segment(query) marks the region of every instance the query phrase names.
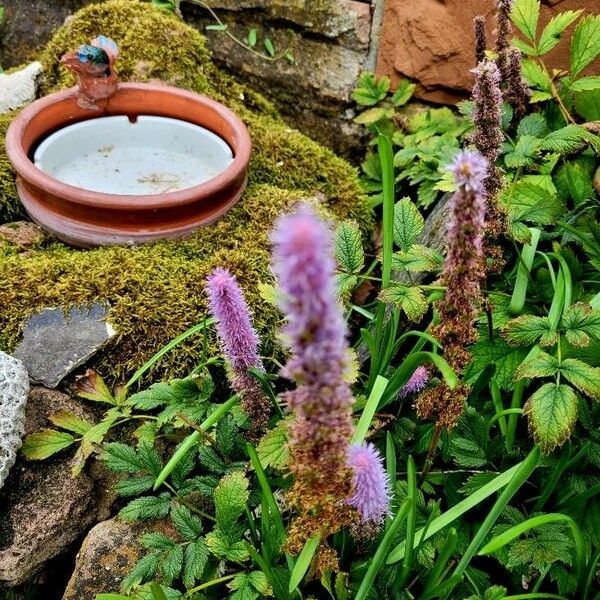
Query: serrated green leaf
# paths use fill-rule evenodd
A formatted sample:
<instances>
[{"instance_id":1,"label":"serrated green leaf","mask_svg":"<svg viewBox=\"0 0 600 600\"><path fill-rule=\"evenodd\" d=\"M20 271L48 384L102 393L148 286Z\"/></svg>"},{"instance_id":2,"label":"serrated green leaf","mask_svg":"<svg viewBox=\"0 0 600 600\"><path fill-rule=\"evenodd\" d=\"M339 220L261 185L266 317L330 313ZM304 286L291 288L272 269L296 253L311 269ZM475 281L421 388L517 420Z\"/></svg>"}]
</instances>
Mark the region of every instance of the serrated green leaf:
<instances>
[{"instance_id":1,"label":"serrated green leaf","mask_svg":"<svg viewBox=\"0 0 600 600\"><path fill-rule=\"evenodd\" d=\"M394 106L399 107L405 105L410 99L414 93L416 89L416 85L412 83L406 79L402 79L398 84L395 92L392 97L392 102Z\"/></svg>"},{"instance_id":2,"label":"serrated green leaf","mask_svg":"<svg viewBox=\"0 0 600 600\"><path fill-rule=\"evenodd\" d=\"M561 362L560 369L560 374L579 390L594 399L600 400L600 368L596 367L592 367L579 359L567 358Z\"/></svg>"},{"instance_id":3,"label":"serrated green leaf","mask_svg":"<svg viewBox=\"0 0 600 600\"><path fill-rule=\"evenodd\" d=\"M412 322L419 322L427 310L427 301L421 289L417 287L411 287L394 283L387 288L381 291L379 297L382 302L394 305L399 309L404 311L406 315Z\"/></svg>"},{"instance_id":4,"label":"serrated green leaf","mask_svg":"<svg viewBox=\"0 0 600 600\"><path fill-rule=\"evenodd\" d=\"M272 589L265 574L260 571L254 571L248 574L244 573L238 574L232 581L227 584L230 589L235 592L230 596L230 600L255 600L260 595L267 596L272 595Z\"/></svg>"},{"instance_id":5,"label":"serrated green leaf","mask_svg":"<svg viewBox=\"0 0 600 600\"><path fill-rule=\"evenodd\" d=\"M501 197L513 221L525 221L537 225L546 225L555 223L565 212L565 207L555 192L551 192L540 185L526 180L522 180L506 189Z\"/></svg>"},{"instance_id":6,"label":"serrated green leaf","mask_svg":"<svg viewBox=\"0 0 600 600\"><path fill-rule=\"evenodd\" d=\"M357 223L345 221L341 223L335 231L334 242L335 257L340 269L348 273L357 273L361 271L364 265L364 253L360 229Z\"/></svg>"},{"instance_id":7,"label":"serrated green leaf","mask_svg":"<svg viewBox=\"0 0 600 600\"><path fill-rule=\"evenodd\" d=\"M541 345L551 345L555 343L557 338L557 332L552 327L550 320L546 317L542 317L531 315L523 315L512 320L503 327L501 331L502 336L511 346L530 346L542 339Z\"/></svg>"},{"instance_id":8,"label":"serrated green leaf","mask_svg":"<svg viewBox=\"0 0 600 600\"><path fill-rule=\"evenodd\" d=\"M518 379L528 378L549 377L555 375L558 371L560 367L558 360L554 357L544 352L540 352L533 357L523 362L516 371L515 378Z\"/></svg>"},{"instance_id":9,"label":"serrated green leaf","mask_svg":"<svg viewBox=\"0 0 600 600\"><path fill-rule=\"evenodd\" d=\"M141 536L140 540L140 544L144 547L148 549L155 550L164 550L172 548L175 544L174 540L162 533L158 532L151 532Z\"/></svg>"},{"instance_id":10,"label":"serrated green leaf","mask_svg":"<svg viewBox=\"0 0 600 600\"><path fill-rule=\"evenodd\" d=\"M543 115L539 113L532 113L523 118L519 123L517 130L517 136L523 136L527 135L536 138L542 137L548 133L548 127L545 119Z\"/></svg>"},{"instance_id":11,"label":"serrated green leaf","mask_svg":"<svg viewBox=\"0 0 600 600\"><path fill-rule=\"evenodd\" d=\"M229 531L244 511L249 495L248 488L249 482L242 472L236 471L226 475L222 478L214 492L214 498L216 513L216 519L219 526L225 532Z\"/></svg>"},{"instance_id":12,"label":"serrated green leaf","mask_svg":"<svg viewBox=\"0 0 600 600\"><path fill-rule=\"evenodd\" d=\"M272 467L279 470L283 470L287 467L289 456L289 451L287 443L287 430L288 420L281 420L275 427L267 432L260 440L256 450L263 468Z\"/></svg>"},{"instance_id":13,"label":"serrated green leaf","mask_svg":"<svg viewBox=\"0 0 600 600\"><path fill-rule=\"evenodd\" d=\"M565 30L582 14L583 10L570 11L562 12L554 16L548 23L542 32L538 44L538 51L540 55L547 53L558 44Z\"/></svg>"},{"instance_id":14,"label":"serrated green leaf","mask_svg":"<svg viewBox=\"0 0 600 600\"><path fill-rule=\"evenodd\" d=\"M535 441L541 448L543 452L548 453L554 448L563 444L570 435L577 419L577 407L578 403L576 394L569 386L562 384L546 383L529 398L524 407L524 413L528 415L530 428Z\"/></svg>"},{"instance_id":15,"label":"serrated green leaf","mask_svg":"<svg viewBox=\"0 0 600 600\"><path fill-rule=\"evenodd\" d=\"M590 91L600 89L600 76L587 76L579 79L572 83L569 89L573 92Z\"/></svg>"},{"instance_id":16,"label":"serrated green leaf","mask_svg":"<svg viewBox=\"0 0 600 600\"><path fill-rule=\"evenodd\" d=\"M523 75L527 83L532 87L542 92L549 93L549 97L551 97L552 83L550 77L538 63L532 59L525 59L522 64L522 69Z\"/></svg>"},{"instance_id":17,"label":"serrated green leaf","mask_svg":"<svg viewBox=\"0 0 600 600\"><path fill-rule=\"evenodd\" d=\"M21 448L21 451L28 460L43 460L67 448L75 442L75 438L70 434L65 432L49 429L27 435Z\"/></svg>"},{"instance_id":18,"label":"serrated green leaf","mask_svg":"<svg viewBox=\"0 0 600 600\"><path fill-rule=\"evenodd\" d=\"M183 549L181 545L177 544L163 553L161 559L160 568L163 580L166 585L170 585L175 579L179 577L183 565L184 555Z\"/></svg>"},{"instance_id":19,"label":"serrated green leaf","mask_svg":"<svg viewBox=\"0 0 600 600\"><path fill-rule=\"evenodd\" d=\"M49 417L49 420L56 426L74 433L84 435L93 425L89 421L70 412L65 410L60 410Z\"/></svg>"},{"instance_id":20,"label":"serrated green leaf","mask_svg":"<svg viewBox=\"0 0 600 600\"><path fill-rule=\"evenodd\" d=\"M171 507L171 499L169 493L164 493L159 496L143 496L132 501L120 510L119 517L126 521L153 519L159 519L167 516Z\"/></svg>"},{"instance_id":21,"label":"serrated green leaf","mask_svg":"<svg viewBox=\"0 0 600 600\"><path fill-rule=\"evenodd\" d=\"M530 167L536 164L536 160L540 154L539 141L535 138L529 135L521 135L518 139L513 149L504 156L505 163L507 167L513 169L521 167Z\"/></svg>"},{"instance_id":22,"label":"serrated green leaf","mask_svg":"<svg viewBox=\"0 0 600 600\"><path fill-rule=\"evenodd\" d=\"M120 442L113 442L105 445L103 452L103 459L107 467L111 470L118 473L137 473L144 470L142 462L136 450L132 447Z\"/></svg>"},{"instance_id":23,"label":"serrated green leaf","mask_svg":"<svg viewBox=\"0 0 600 600\"><path fill-rule=\"evenodd\" d=\"M364 106L372 106L376 104L386 96L390 86L390 81L388 77L377 78L373 72L365 72L359 78L357 87L352 95L352 97L357 104Z\"/></svg>"},{"instance_id":24,"label":"serrated green leaf","mask_svg":"<svg viewBox=\"0 0 600 600\"><path fill-rule=\"evenodd\" d=\"M553 131L540 141L540 148L561 154L565 154L577 151L583 147L588 143L597 150L600 144L594 135L581 126L573 124L569 124L563 128Z\"/></svg>"},{"instance_id":25,"label":"serrated green leaf","mask_svg":"<svg viewBox=\"0 0 600 600\"><path fill-rule=\"evenodd\" d=\"M596 121L600 120L600 89L593 90L575 93L574 98L575 109L579 115L588 121Z\"/></svg>"},{"instance_id":26,"label":"serrated green leaf","mask_svg":"<svg viewBox=\"0 0 600 600\"><path fill-rule=\"evenodd\" d=\"M515 0L512 6L510 17L513 23L529 41L535 42L536 36L537 24L539 16L540 6L539 0Z\"/></svg>"},{"instance_id":27,"label":"serrated green leaf","mask_svg":"<svg viewBox=\"0 0 600 600\"><path fill-rule=\"evenodd\" d=\"M594 190L592 182L592 174L585 163L581 156L577 159L563 162L556 171L554 177L556 188L562 200L565 201L572 199L573 203L577 206L586 200L594 197Z\"/></svg>"},{"instance_id":28,"label":"serrated green leaf","mask_svg":"<svg viewBox=\"0 0 600 600\"><path fill-rule=\"evenodd\" d=\"M563 316L562 321L562 326L565 330L567 341L571 344L578 347L587 347L590 343L591 339L600 340L600 310L594 310L588 305L580 303L571 306Z\"/></svg>"},{"instance_id":29,"label":"serrated green leaf","mask_svg":"<svg viewBox=\"0 0 600 600\"><path fill-rule=\"evenodd\" d=\"M401 250L407 252L424 229L424 219L412 201L408 198L403 198L396 203L394 207L394 212L393 231L394 241Z\"/></svg>"},{"instance_id":30,"label":"serrated green leaf","mask_svg":"<svg viewBox=\"0 0 600 600\"><path fill-rule=\"evenodd\" d=\"M336 288L338 296L343 298L348 294L357 286L358 282L358 278L356 275L348 273L336 273Z\"/></svg>"},{"instance_id":31,"label":"serrated green leaf","mask_svg":"<svg viewBox=\"0 0 600 600\"><path fill-rule=\"evenodd\" d=\"M192 588L197 580L201 579L204 570L209 558L209 550L204 540L199 540L188 545L185 550L184 557L184 561L182 575L182 580L187 590Z\"/></svg>"},{"instance_id":32,"label":"serrated green leaf","mask_svg":"<svg viewBox=\"0 0 600 600\"><path fill-rule=\"evenodd\" d=\"M195 515L184 505L178 504L171 510L171 519L181 537L188 541L196 541L202 532L202 521Z\"/></svg>"},{"instance_id":33,"label":"serrated green leaf","mask_svg":"<svg viewBox=\"0 0 600 600\"><path fill-rule=\"evenodd\" d=\"M553 99L552 93L548 92L536 90L533 90L530 99L530 103L533 104Z\"/></svg>"},{"instance_id":34,"label":"serrated green leaf","mask_svg":"<svg viewBox=\"0 0 600 600\"><path fill-rule=\"evenodd\" d=\"M151 579L158 573L160 562L160 553L155 552L147 555L141 558L123 580L121 584L121 588L123 592L128 593L135 587L142 583Z\"/></svg>"},{"instance_id":35,"label":"serrated green leaf","mask_svg":"<svg viewBox=\"0 0 600 600\"><path fill-rule=\"evenodd\" d=\"M208 550L218 558L225 559L237 562L244 562L248 557L248 552L243 541L239 541L233 542L217 527L205 537Z\"/></svg>"},{"instance_id":36,"label":"serrated green leaf","mask_svg":"<svg viewBox=\"0 0 600 600\"><path fill-rule=\"evenodd\" d=\"M151 490L154 484L155 478L153 475L143 475L145 476L131 478L121 479L114 485L114 489L117 494L124 497L131 496L136 496Z\"/></svg>"},{"instance_id":37,"label":"serrated green leaf","mask_svg":"<svg viewBox=\"0 0 600 600\"><path fill-rule=\"evenodd\" d=\"M575 29L571 42L570 73L574 77L579 73L597 57L600 53L600 15L589 15L582 18Z\"/></svg>"},{"instance_id":38,"label":"serrated green leaf","mask_svg":"<svg viewBox=\"0 0 600 600\"><path fill-rule=\"evenodd\" d=\"M392 260L392 270L402 270L414 272L418 272L433 271L439 269L443 266L443 258L433 250L423 245L413 244L407 252L402 251L394 253Z\"/></svg>"},{"instance_id":39,"label":"serrated green leaf","mask_svg":"<svg viewBox=\"0 0 600 600\"><path fill-rule=\"evenodd\" d=\"M458 465L468 468L473 468L480 467L487 464L487 441L488 437L487 423L481 414L472 407L467 406L460 417L456 426L449 434L450 453Z\"/></svg>"}]
</instances>

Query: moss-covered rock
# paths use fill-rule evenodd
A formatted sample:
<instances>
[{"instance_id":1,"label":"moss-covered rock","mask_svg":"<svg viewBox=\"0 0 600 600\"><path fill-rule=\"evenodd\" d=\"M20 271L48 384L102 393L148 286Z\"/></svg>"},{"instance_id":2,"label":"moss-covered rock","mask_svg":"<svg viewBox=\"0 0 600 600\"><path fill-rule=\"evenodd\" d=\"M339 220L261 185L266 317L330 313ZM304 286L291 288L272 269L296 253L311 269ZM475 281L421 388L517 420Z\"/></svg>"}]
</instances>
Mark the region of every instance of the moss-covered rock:
<instances>
[{"instance_id":1,"label":"moss-covered rock","mask_svg":"<svg viewBox=\"0 0 600 600\"><path fill-rule=\"evenodd\" d=\"M258 284L269 280L269 250L268 233L275 218L302 197L319 195L330 214L368 224L370 213L353 168L327 150L280 122L271 104L260 95L213 67L202 36L173 16L138 0L113 0L83 9L52 38L40 57L46 71L46 91L53 91L73 84L72 76L57 64L63 53L101 33L112 37L120 46L119 74L122 79L149 80L158 79L211 96L234 109L248 125L254 145L249 175L250 183L242 201L219 222L180 242L166 241L138 247L106 247L86 251L76 250L54 241L23 255L5 248L0 254L0 348L11 350L17 342L25 317L41 308L107 300L112 307L111 320L119 332L98 358L96 367L105 374L121 378L139 366L169 340L206 316L204 278L216 266L227 266L239 279L255 312L257 326L263 337L266 353L271 351L279 314L258 295ZM161 363L159 372L182 375L195 365L205 342L199 335L169 354ZM0 215L4 220L20 213L13 183L4 155L0 153ZM216 350L212 336L208 343L209 354Z\"/></svg>"}]
</instances>

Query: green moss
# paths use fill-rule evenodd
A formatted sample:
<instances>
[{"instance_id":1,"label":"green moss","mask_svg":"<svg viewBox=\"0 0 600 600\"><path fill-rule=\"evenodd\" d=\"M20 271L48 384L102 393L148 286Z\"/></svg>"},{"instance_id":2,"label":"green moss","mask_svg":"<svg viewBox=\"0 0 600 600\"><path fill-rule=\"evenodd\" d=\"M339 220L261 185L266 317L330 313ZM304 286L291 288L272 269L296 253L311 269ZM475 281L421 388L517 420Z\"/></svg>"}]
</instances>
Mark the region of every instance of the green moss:
<instances>
[{"instance_id":1,"label":"green moss","mask_svg":"<svg viewBox=\"0 0 600 600\"><path fill-rule=\"evenodd\" d=\"M219 222L183 241L168 241L137 247L107 247L81 252L54 241L23 255L5 250L0 253L0 348L11 350L19 340L24 317L44 307L107 301L111 304L111 320L118 333L96 359L95 367L106 375L123 379L168 341L206 316L204 278L216 266L226 266L237 275L255 313L256 323L264 342L264 353L271 353L279 316L258 294L258 284L270 279L268 233L275 218L301 198L317 195L331 215L368 223L371 215L353 168L326 149L288 127L277 117L272 105L261 96L225 73L218 71L211 62L202 35L168 13L135 0L114 0L85 8L56 34L40 56L46 71L46 92L73 84L72 76L56 63L62 54L100 33L110 36L120 45L119 74L122 79L148 80L157 78L210 96L232 107L248 125L254 145L250 169L250 183L242 201ZM166 356L155 375L182 375L194 367L200 355L204 341L200 335ZM4 155L0 154L0 215L4 220L18 213L18 204ZM209 354L217 350L211 333L208 342Z\"/></svg>"},{"instance_id":2,"label":"green moss","mask_svg":"<svg viewBox=\"0 0 600 600\"><path fill-rule=\"evenodd\" d=\"M21 204L17 201L17 195L12 167L7 157L3 143L0 146L0 223L9 222L22 214ZM0 115L0 138L4 139L9 125L14 115L10 113L8 114Z\"/></svg>"}]
</instances>

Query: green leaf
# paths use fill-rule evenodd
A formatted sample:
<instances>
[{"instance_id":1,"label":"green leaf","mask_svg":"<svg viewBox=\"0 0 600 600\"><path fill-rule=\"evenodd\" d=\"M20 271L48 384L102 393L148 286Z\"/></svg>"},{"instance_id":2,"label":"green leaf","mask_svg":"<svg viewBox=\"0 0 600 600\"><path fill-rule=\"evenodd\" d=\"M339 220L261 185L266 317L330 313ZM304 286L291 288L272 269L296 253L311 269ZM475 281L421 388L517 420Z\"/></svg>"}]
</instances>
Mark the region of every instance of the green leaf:
<instances>
[{"instance_id":1,"label":"green leaf","mask_svg":"<svg viewBox=\"0 0 600 600\"><path fill-rule=\"evenodd\" d=\"M574 98L574 102L577 113L588 121L595 121L600 120L600 92L599 88L594 90L575 93Z\"/></svg>"},{"instance_id":2,"label":"green leaf","mask_svg":"<svg viewBox=\"0 0 600 600\"><path fill-rule=\"evenodd\" d=\"M594 135L581 126L573 124L570 124L562 128L554 131L547 135L540 143L541 149L564 154L575 152L583 147L588 143L595 149L599 148L600 144Z\"/></svg>"},{"instance_id":3,"label":"green leaf","mask_svg":"<svg viewBox=\"0 0 600 600\"><path fill-rule=\"evenodd\" d=\"M546 225L555 223L565 212L565 207L555 192L551 192L540 185L526 180L522 180L507 188L503 194L502 199L506 206L513 221L524 221L539 225Z\"/></svg>"},{"instance_id":4,"label":"green leaf","mask_svg":"<svg viewBox=\"0 0 600 600\"><path fill-rule=\"evenodd\" d=\"M560 374L563 376L580 391L596 400L600 400L600 367L592 367L578 359L569 358L562 361L560 367Z\"/></svg>"},{"instance_id":5,"label":"green leaf","mask_svg":"<svg viewBox=\"0 0 600 600\"><path fill-rule=\"evenodd\" d=\"M394 106L399 107L405 105L410 99L414 93L416 89L416 85L412 83L406 79L402 79L398 84L395 92L392 97L392 102Z\"/></svg>"},{"instance_id":6,"label":"green leaf","mask_svg":"<svg viewBox=\"0 0 600 600\"><path fill-rule=\"evenodd\" d=\"M373 107L368 109L367 109L357 115L353 120L355 123L363 125L372 125L384 119L389 119L393 117L394 113L393 109L385 107Z\"/></svg>"},{"instance_id":7,"label":"green leaf","mask_svg":"<svg viewBox=\"0 0 600 600\"><path fill-rule=\"evenodd\" d=\"M549 76L538 63L531 59L526 59L522 64L523 75L529 85L548 94L549 98L553 96L548 92L551 92L552 86L551 80Z\"/></svg>"},{"instance_id":8,"label":"green leaf","mask_svg":"<svg viewBox=\"0 0 600 600\"><path fill-rule=\"evenodd\" d=\"M337 273L335 277L336 277L336 287L337 295L343 298L353 290L357 286L358 282L358 278L356 275L348 273Z\"/></svg>"},{"instance_id":9,"label":"green leaf","mask_svg":"<svg viewBox=\"0 0 600 600\"><path fill-rule=\"evenodd\" d=\"M401 250L407 252L424 229L424 219L412 201L408 198L403 198L396 203L394 207L393 233L394 241Z\"/></svg>"},{"instance_id":10,"label":"green leaf","mask_svg":"<svg viewBox=\"0 0 600 600\"><path fill-rule=\"evenodd\" d=\"M64 410L60 410L49 417L49 420L56 426L74 433L84 435L93 425L89 421L70 412Z\"/></svg>"},{"instance_id":11,"label":"green leaf","mask_svg":"<svg viewBox=\"0 0 600 600\"><path fill-rule=\"evenodd\" d=\"M289 582L289 592L292 593L297 589L309 568L321 540L320 535L316 534L307 540L298 557L292 571Z\"/></svg>"},{"instance_id":12,"label":"green leaf","mask_svg":"<svg viewBox=\"0 0 600 600\"><path fill-rule=\"evenodd\" d=\"M539 0L515 0L512 6L510 17L513 23L528 40L535 43L537 25L540 9L540 4Z\"/></svg>"},{"instance_id":13,"label":"green leaf","mask_svg":"<svg viewBox=\"0 0 600 600\"><path fill-rule=\"evenodd\" d=\"M449 451L452 456L458 465L467 468L476 468L487 464L487 439L488 433L486 420L473 407L467 406L460 418L455 428L450 432L449 439L450 444Z\"/></svg>"},{"instance_id":14,"label":"green leaf","mask_svg":"<svg viewBox=\"0 0 600 600\"><path fill-rule=\"evenodd\" d=\"M288 420L280 420L276 426L265 434L260 440L256 450L263 468L272 467L279 470L285 469L287 465L289 457L289 449L287 443L287 430Z\"/></svg>"},{"instance_id":15,"label":"green leaf","mask_svg":"<svg viewBox=\"0 0 600 600\"><path fill-rule=\"evenodd\" d=\"M336 260L340 269L348 273L357 273L361 271L364 265L364 253L360 229L357 223L353 222L342 222L336 230L334 238L334 247Z\"/></svg>"},{"instance_id":16,"label":"green leaf","mask_svg":"<svg viewBox=\"0 0 600 600\"><path fill-rule=\"evenodd\" d=\"M153 475L145 475L140 477L128 478L119 480L114 486L114 489L117 494L124 497L129 496L137 496L152 489L155 478Z\"/></svg>"},{"instance_id":17,"label":"green leaf","mask_svg":"<svg viewBox=\"0 0 600 600\"><path fill-rule=\"evenodd\" d=\"M201 578L209 558L209 550L204 540L199 540L188 545L185 550L182 577L186 589L192 588L197 580Z\"/></svg>"},{"instance_id":18,"label":"green leaf","mask_svg":"<svg viewBox=\"0 0 600 600\"><path fill-rule=\"evenodd\" d=\"M211 553L218 558L238 562L244 562L248 557L248 552L243 541L232 542L226 534L217 527L206 536L206 544Z\"/></svg>"},{"instance_id":19,"label":"green leaf","mask_svg":"<svg viewBox=\"0 0 600 600\"><path fill-rule=\"evenodd\" d=\"M135 587L142 583L151 579L158 573L160 562L160 553L154 552L141 558L123 580L121 584L121 589L126 593L130 592Z\"/></svg>"},{"instance_id":20,"label":"green leaf","mask_svg":"<svg viewBox=\"0 0 600 600\"><path fill-rule=\"evenodd\" d=\"M552 328L552 325L548 317L542 317L530 315L523 315L512 320L503 327L501 331L501 335L510 345L517 346L529 346L539 341L542 346L551 346L556 342L557 336L556 330Z\"/></svg>"},{"instance_id":21,"label":"green leaf","mask_svg":"<svg viewBox=\"0 0 600 600\"><path fill-rule=\"evenodd\" d=\"M166 585L171 585L174 580L179 577L183 565L184 555L183 548L179 543L162 554L161 559L160 568L163 580Z\"/></svg>"},{"instance_id":22,"label":"green leaf","mask_svg":"<svg viewBox=\"0 0 600 600\"><path fill-rule=\"evenodd\" d=\"M41 431L27 435L22 446L21 450L27 459L32 460L43 460L65 449L74 443L75 439L71 434L50 429L45 429Z\"/></svg>"},{"instance_id":23,"label":"green leaf","mask_svg":"<svg viewBox=\"0 0 600 600\"><path fill-rule=\"evenodd\" d=\"M254 571L250 573L240 573L234 577L235 578L226 585L235 592L230 596L230 600L255 600L261 595L265 596L272 595L272 589L265 574L260 571Z\"/></svg>"},{"instance_id":24,"label":"green leaf","mask_svg":"<svg viewBox=\"0 0 600 600\"><path fill-rule=\"evenodd\" d=\"M553 99L553 95L549 92L533 90L530 99L530 104L532 104L549 100Z\"/></svg>"},{"instance_id":25,"label":"green leaf","mask_svg":"<svg viewBox=\"0 0 600 600\"><path fill-rule=\"evenodd\" d=\"M530 429L536 442L541 448L543 452L548 453L557 446L562 445L569 437L576 422L578 401L575 393L569 386L562 384L546 383L529 398L524 407L524 412L529 418Z\"/></svg>"},{"instance_id":26,"label":"green leaf","mask_svg":"<svg viewBox=\"0 0 600 600\"><path fill-rule=\"evenodd\" d=\"M196 541L202 532L202 523L198 517L192 514L190 510L185 505L178 504L171 510L171 519L177 530L184 540L191 541Z\"/></svg>"},{"instance_id":27,"label":"green leaf","mask_svg":"<svg viewBox=\"0 0 600 600\"><path fill-rule=\"evenodd\" d=\"M504 158L507 167L513 169L521 167L530 167L536 164L538 157L540 153L539 142L537 139L529 135L521 135L518 139L512 151L507 153Z\"/></svg>"},{"instance_id":28,"label":"green leaf","mask_svg":"<svg viewBox=\"0 0 600 600\"><path fill-rule=\"evenodd\" d=\"M569 11L562 12L556 15L551 19L543 30L538 43L538 54L542 55L548 52L558 44L565 30L582 14L583 10Z\"/></svg>"},{"instance_id":29,"label":"green leaf","mask_svg":"<svg viewBox=\"0 0 600 600\"><path fill-rule=\"evenodd\" d=\"M544 352L539 352L538 354L523 362L517 370L515 374L515 379L546 377L550 377L556 374L559 370L560 366L558 360L554 357Z\"/></svg>"},{"instance_id":30,"label":"green leaf","mask_svg":"<svg viewBox=\"0 0 600 600\"><path fill-rule=\"evenodd\" d=\"M419 322L427 310L427 301L421 289L417 287L411 287L396 283L392 283L391 285L380 292L379 297L382 302L394 305L399 309L404 311L406 315L412 322Z\"/></svg>"},{"instance_id":31,"label":"green leaf","mask_svg":"<svg viewBox=\"0 0 600 600\"><path fill-rule=\"evenodd\" d=\"M251 28L248 32L247 40L250 47L255 47L257 43L257 29L255 28Z\"/></svg>"},{"instance_id":32,"label":"green leaf","mask_svg":"<svg viewBox=\"0 0 600 600\"><path fill-rule=\"evenodd\" d=\"M402 270L416 272L434 271L440 269L443 265L443 258L433 250L423 245L415 244L406 252L402 251L395 253L392 258L392 265L393 270Z\"/></svg>"},{"instance_id":33,"label":"green leaf","mask_svg":"<svg viewBox=\"0 0 600 600\"><path fill-rule=\"evenodd\" d=\"M214 498L216 513L216 519L219 526L225 532L229 531L244 511L249 495L248 488L249 482L242 472L235 471L222 478L214 492Z\"/></svg>"},{"instance_id":34,"label":"green leaf","mask_svg":"<svg viewBox=\"0 0 600 600\"><path fill-rule=\"evenodd\" d=\"M577 80L571 85L569 89L573 92L586 91L590 91L600 89L600 76L588 76Z\"/></svg>"},{"instance_id":35,"label":"green leaf","mask_svg":"<svg viewBox=\"0 0 600 600\"><path fill-rule=\"evenodd\" d=\"M171 499L169 493L164 493L159 496L145 496L135 499L120 510L119 517L126 521L153 519L163 518L167 516L171 507Z\"/></svg>"},{"instance_id":36,"label":"green leaf","mask_svg":"<svg viewBox=\"0 0 600 600\"><path fill-rule=\"evenodd\" d=\"M588 15L581 19L576 28L571 41L570 73L573 78L579 73L597 57L600 52L600 15Z\"/></svg>"},{"instance_id":37,"label":"green leaf","mask_svg":"<svg viewBox=\"0 0 600 600\"><path fill-rule=\"evenodd\" d=\"M137 473L145 470L142 461L136 450L132 447L120 442L113 442L105 445L103 455L103 459L109 469L118 473Z\"/></svg>"},{"instance_id":38,"label":"green leaf","mask_svg":"<svg viewBox=\"0 0 600 600\"><path fill-rule=\"evenodd\" d=\"M141 536L140 541L141 545L147 549L156 550L164 550L171 549L175 544L174 540L162 533L158 532L151 532Z\"/></svg>"},{"instance_id":39,"label":"green leaf","mask_svg":"<svg viewBox=\"0 0 600 600\"><path fill-rule=\"evenodd\" d=\"M353 93L352 97L357 104L364 106L373 106L383 99L387 94L390 87L390 79L386 77L377 78L373 72L365 72L359 78L357 87Z\"/></svg>"},{"instance_id":40,"label":"green leaf","mask_svg":"<svg viewBox=\"0 0 600 600\"><path fill-rule=\"evenodd\" d=\"M562 321L562 326L565 330L567 341L574 346L581 347L585 347L589 346L591 339L600 340L600 310L594 310L588 305L582 303L578 303L571 306L563 316Z\"/></svg>"},{"instance_id":41,"label":"green leaf","mask_svg":"<svg viewBox=\"0 0 600 600\"><path fill-rule=\"evenodd\" d=\"M594 190L592 180L593 171L589 169L583 156L574 160L564 161L555 172L554 181L559 195L564 202L572 199L574 204L577 206L586 200L594 197Z\"/></svg>"},{"instance_id":42,"label":"green leaf","mask_svg":"<svg viewBox=\"0 0 600 600\"><path fill-rule=\"evenodd\" d=\"M548 128L546 120L542 114L538 113L532 113L523 118L520 122L517 129L517 136L531 136L534 138L542 137L548 133Z\"/></svg>"}]
</instances>

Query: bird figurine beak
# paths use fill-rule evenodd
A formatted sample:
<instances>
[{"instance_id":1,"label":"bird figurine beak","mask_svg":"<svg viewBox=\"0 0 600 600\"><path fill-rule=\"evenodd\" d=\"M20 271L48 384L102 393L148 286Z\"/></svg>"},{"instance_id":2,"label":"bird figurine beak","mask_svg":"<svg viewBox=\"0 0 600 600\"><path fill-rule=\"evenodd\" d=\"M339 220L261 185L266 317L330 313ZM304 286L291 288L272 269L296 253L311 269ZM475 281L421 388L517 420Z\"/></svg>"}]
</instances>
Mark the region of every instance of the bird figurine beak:
<instances>
[{"instance_id":1,"label":"bird figurine beak","mask_svg":"<svg viewBox=\"0 0 600 600\"><path fill-rule=\"evenodd\" d=\"M78 57L78 51L71 51L62 56L59 62L64 65L68 69L75 73L80 73L82 70L82 65Z\"/></svg>"}]
</instances>

